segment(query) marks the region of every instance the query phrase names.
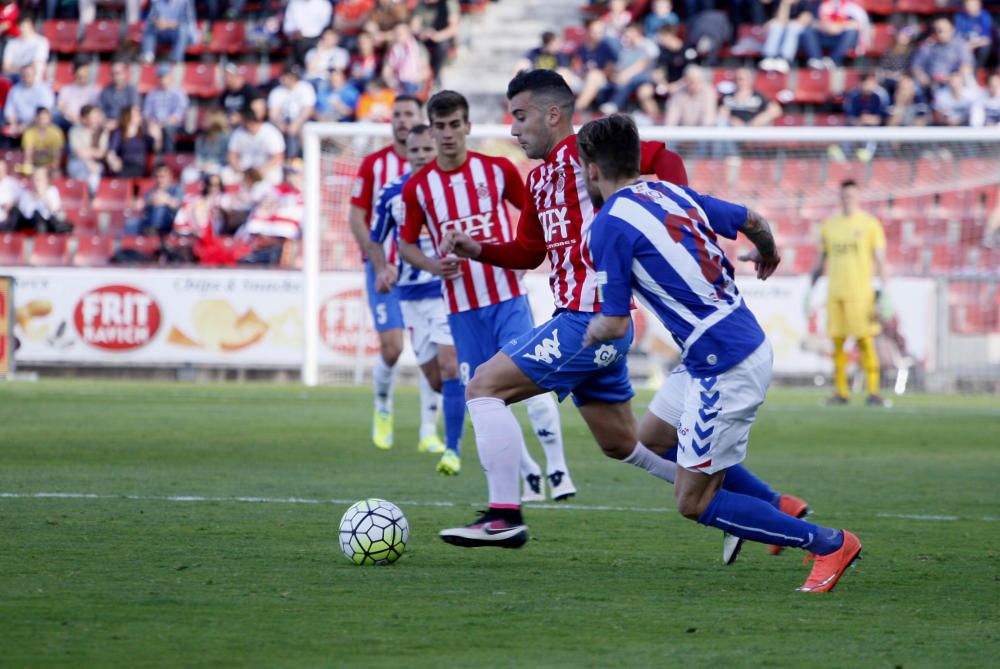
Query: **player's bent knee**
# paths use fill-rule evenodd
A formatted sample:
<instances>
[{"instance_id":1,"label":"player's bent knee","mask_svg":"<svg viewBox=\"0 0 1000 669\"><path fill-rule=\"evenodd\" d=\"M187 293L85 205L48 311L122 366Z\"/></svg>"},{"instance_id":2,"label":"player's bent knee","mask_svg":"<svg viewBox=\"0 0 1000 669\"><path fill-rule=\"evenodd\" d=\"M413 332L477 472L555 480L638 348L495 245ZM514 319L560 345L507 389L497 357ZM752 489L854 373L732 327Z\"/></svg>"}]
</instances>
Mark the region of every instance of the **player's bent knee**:
<instances>
[{"instance_id":1,"label":"player's bent knee","mask_svg":"<svg viewBox=\"0 0 1000 669\"><path fill-rule=\"evenodd\" d=\"M691 520L697 521L702 514L707 504L703 502L702 497L696 494L684 493L678 490L676 496L678 512L683 516Z\"/></svg>"}]
</instances>

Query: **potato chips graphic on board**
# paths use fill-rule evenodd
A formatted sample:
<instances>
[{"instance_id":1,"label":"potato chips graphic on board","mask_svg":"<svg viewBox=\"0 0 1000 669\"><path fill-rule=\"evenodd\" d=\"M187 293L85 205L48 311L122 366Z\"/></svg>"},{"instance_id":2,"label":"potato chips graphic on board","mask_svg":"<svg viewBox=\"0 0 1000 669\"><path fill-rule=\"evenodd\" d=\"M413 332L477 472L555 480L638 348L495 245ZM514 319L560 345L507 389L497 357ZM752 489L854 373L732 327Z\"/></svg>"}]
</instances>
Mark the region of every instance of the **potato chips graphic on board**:
<instances>
[{"instance_id":1,"label":"potato chips graphic on board","mask_svg":"<svg viewBox=\"0 0 1000 669\"><path fill-rule=\"evenodd\" d=\"M242 314L238 313L228 301L220 299L208 299L197 302L192 311L194 335L189 335L175 326L169 331L168 340L171 344L188 347L196 347L226 352L239 351L259 342L268 332L268 324L251 308Z\"/></svg>"}]
</instances>

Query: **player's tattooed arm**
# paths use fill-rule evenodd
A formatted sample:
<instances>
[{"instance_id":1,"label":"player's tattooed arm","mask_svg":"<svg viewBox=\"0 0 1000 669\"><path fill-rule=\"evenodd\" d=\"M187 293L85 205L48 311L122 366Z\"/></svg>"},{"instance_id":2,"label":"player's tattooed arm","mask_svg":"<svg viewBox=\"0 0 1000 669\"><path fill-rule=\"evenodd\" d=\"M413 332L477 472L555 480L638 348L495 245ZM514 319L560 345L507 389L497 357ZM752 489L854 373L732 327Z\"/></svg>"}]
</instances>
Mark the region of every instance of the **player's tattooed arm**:
<instances>
[{"instance_id":1,"label":"player's tattooed arm","mask_svg":"<svg viewBox=\"0 0 1000 669\"><path fill-rule=\"evenodd\" d=\"M776 246L775 240L769 224L762 216L748 207L746 220L740 231L754 244L755 249L739 258L744 261L753 262L755 267L757 278L765 280L775 271L780 261L780 255Z\"/></svg>"}]
</instances>

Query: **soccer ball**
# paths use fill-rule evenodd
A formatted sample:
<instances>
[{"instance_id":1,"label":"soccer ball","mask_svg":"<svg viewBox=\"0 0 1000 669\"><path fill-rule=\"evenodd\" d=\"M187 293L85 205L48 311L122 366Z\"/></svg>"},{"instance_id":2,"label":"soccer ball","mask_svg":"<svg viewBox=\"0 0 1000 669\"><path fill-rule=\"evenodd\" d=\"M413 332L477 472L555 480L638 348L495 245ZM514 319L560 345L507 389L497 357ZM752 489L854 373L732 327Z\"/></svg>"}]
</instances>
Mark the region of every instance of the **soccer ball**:
<instances>
[{"instance_id":1,"label":"soccer ball","mask_svg":"<svg viewBox=\"0 0 1000 669\"><path fill-rule=\"evenodd\" d=\"M404 551L409 535L408 523L401 510L390 502L381 499L373 498L357 502L347 509L341 520L339 531L341 548L347 558L358 565L381 565L390 564L398 560Z\"/></svg>"}]
</instances>

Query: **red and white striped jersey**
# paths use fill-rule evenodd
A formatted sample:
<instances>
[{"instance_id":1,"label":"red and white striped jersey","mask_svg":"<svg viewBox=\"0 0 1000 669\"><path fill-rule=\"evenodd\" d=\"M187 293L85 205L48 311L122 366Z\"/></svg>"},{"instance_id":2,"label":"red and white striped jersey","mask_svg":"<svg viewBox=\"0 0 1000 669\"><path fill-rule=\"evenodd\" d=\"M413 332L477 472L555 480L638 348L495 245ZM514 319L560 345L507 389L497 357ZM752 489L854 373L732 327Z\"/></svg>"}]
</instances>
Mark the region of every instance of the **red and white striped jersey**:
<instances>
[{"instance_id":1,"label":"red and white striped jersey","mask_svg":"<svg viewBox=\"0 0 1000 669\"><path fill-rule=\"evenodd\" d=\"M410 167L406 159L397 153L392 143L383 148L370 154L363 159L360 165L352 187L350 204L364 211L369 230L373 227L375 220L375 209L379 195L383 188L403 174L410 171ZM388 262L396 262L396 251L394 239L390 238L384 247Z\"/></svg>"},{"instance_id":2,"label":"red and white striped jersey","mask_svg":"<svg viewBox=\"0 0 1000 669\"><path fill-rule=\"evenodd\" d=\"M589 246L589 230L595 211L586 187L575 135L571 135L554 147L544 163L532 170L527 178L528 198L518 225L518 237L527 240L543 240L551 267L549 282L556 309L590 312L599 312L596 276ZM643 142L641 166L642 173L675 172L661 177L686 186L687 180L679 158L665 149L662 143Z\"/></svg>"},{"instance_id":3,"label":"red and white striped jersey","mask_svg":"<svg viewBox=\"0 0 1000 669\"><path fill-rule=\"evenodd\" d=\"M400 232L400 239L417 244L422 228L426 225L436 252L440 254L440 245L443 235L450 231L464 232L477 241L499 243L511 242L513 232L504 201L509 202L520 209L525 205L525 188L515 167L508 159L469 152L467 159L460 168L450 171L441 170L434 161L410 177L403 189L403 201L405 208L405 223ZM467 311L503 302L526 293L515 271L464 259L460 278L443 281L445 297L450 313Z\"/></svg>"}]
</instances>

